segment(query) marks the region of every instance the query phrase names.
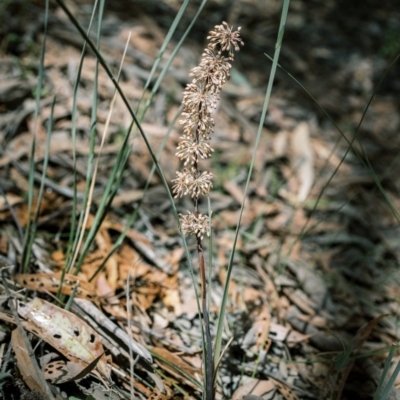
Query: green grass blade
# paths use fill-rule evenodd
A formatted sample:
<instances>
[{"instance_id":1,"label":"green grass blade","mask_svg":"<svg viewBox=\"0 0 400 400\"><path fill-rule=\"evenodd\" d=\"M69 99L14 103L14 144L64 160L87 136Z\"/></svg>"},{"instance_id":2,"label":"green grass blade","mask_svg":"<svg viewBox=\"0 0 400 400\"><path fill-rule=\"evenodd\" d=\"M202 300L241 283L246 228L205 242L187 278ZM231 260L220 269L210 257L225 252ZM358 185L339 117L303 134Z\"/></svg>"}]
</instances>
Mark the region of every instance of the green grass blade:
<instances>
[{"instance_id":1,"label":"green grass blade","mask_svg":"<svg viewBox=\"0 0 400 400\"><path fill-rule=\"evenodd\" d=\"M229 286L230 281L233 268L233 260L239 234L241 220L244 208L245 201L253 168L258 147L267 110L271 93L276 71L283 38L290 0L284 0L281 17L277 41L267 89L260 121L252 156L252 158L248 174L238 221L235 233L234 241L228 264L226 280L222 300L216 335L214 355L214 365L217 367L221 351L223 327L224 323Z\"/></svg>"},{"instance_id":2,"label":"green grass blade","mask_svg":"<svg viewBox=\"0 0 400 400\"><path fill-rule=\"evenodd\" d=\"M171 192L166 179L149 142L133 109L123 91L119 85L110 68L99 51L80 25L69 9L62 0L56 0L57 4L61 7L68 17L73 25L74 25L81 35L87 42L90 47L95 54L105 71L113 83L122 99L139 131L142 137L156 167L156 169L165 188L176 218L180 227L178 215Z\"/></svg>"},{"instance_id":3,"label":"green grass blade","mask_svg":"<svg viewBox=\"0 0 400 400\"><path fill-rule=\"evenodd\" d=\"M390 391L393 386L398 374L399 374L400 370L400 363L399 361L395 369L386 386L380 398L380 400L386 400L388 396Z\"/></svg>"},{"instance_id":4,"label":"green grass blade","mask_svg":"<svg viewBox=\"0 0 400 400\"><path fill-rule=\"evenodd\" d=\"M48 122L46 140L44 157L43 162L43 167L41 177L39 192L37 198L37 203L34 215L31 224L28 237L27 248L32 249L37 230L38 221L40 214L41 204L43 197L44 193L45 181L48 164L50 153L50 144L54 118L54 109L56 101L55 97L52 102L50 116Z\"/></svg>"},{"instance_id":5,"label":"green grass blade","mask_svg":"<svg viewBox=\"0 0 400 400\"><path fill-rule=\"evenodd\" d=\"M89 151L83 204L82 205L82 211L80 215L79 223L75 238L72 259L68 271L71 272L77 259L81 249L81 244L84 239L88 216L88 208L90 208L90 192L95 179L94 175L95 161L95 143L96 135L97 115L98 93L98 85L99 63L98 59L96 59L92 97L91 120L91 128L89 146ZM105 3L101 0L99 6L97 22L96 47L99 50L101 38L101 29Z\"/></svg>"},{"instance_id":6,"label":"green grass blade","mask_svg":"<svg viewBox=\"0 0 400 400\"><path fill-rule=\"evenodd\" d=\"M77 114L77 102L82 70L86 52L87 43L85 40L82 47L81 56L77 71L77 75L73 92L72 117L71 116L72 124L71 134L72 146L73 181L74 196L72 203L72 212L70 230L66 256L65 272L71 268L73 252L76 247L77 233L76 221L78 214L77 182L77 175L76 164L77 166L76 148ZM94 4L87 32L87 36L90 33L95 17L98 4L98 0L96 0Z\"/></svg>"},{"instance_id":7,"label":"green grass blade","mask_svg":"<svg viewBox=\"0 0 400 400\"><path fill-rule=\"evenodd\" d=\"M39 65L38 69L39 73L35 99L36 104L34 114L34 124L32 136L32 142L30 156L29 176L28 180L29 184L28 197L28 219L25 233L22 258L22 269L25 274L27 272L30 260L32 249L32 245L34 238L31 232L31 213L33 204L34 188L35 164L35 157L36 139L35 137L37 128L39 111L40 111L40 101L43 84L44 64L44 60L46 44L49 13L49 1L46 0L45 5L44 32L43 37L43 41L41 49Z\"/></svg>"},{"instance_id":8,"label":"green grass blade","mask_svg":"<svg viewBox=\"0 0 400 400\"><path fill-rule=\"evenodd\" d=\"M383 385L388 372L396 349L398 347L394 344L392 344L385 362L383 371L380 378L373 400L377 400L381 397L379 397L382 390Z\"/></svg>"},{"instance_id":9,"label":"green grass blade","mask_svg":"<svg viewBox=\"0 0 400 400\"><path fill-rule=\"evenodd\" d=\"M176 219L183 242L188 262L189 262L190 270L193 271L191 259L181 227L177 211L172 194L169 188L168 184L161 168L149 142L134 111L108 65L105 61L101 54L68 8L62 0L56 0L57 4L62 8L71 22L76 28L87 43L98 59L100 63L111 80L121 97L140 133L144 141L165 189L173 210L173 213Z\"/></svg>"}]
</instances>

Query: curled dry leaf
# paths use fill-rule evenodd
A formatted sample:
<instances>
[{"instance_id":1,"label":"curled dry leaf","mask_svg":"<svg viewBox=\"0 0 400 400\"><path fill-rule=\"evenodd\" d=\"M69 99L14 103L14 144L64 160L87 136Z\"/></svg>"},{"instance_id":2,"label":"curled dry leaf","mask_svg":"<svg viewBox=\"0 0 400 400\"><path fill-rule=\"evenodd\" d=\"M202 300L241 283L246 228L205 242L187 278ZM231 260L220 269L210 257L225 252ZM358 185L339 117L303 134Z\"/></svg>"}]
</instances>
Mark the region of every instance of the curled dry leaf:
<instances>
[{"instance_id":1,"label":"curled dry leaf","mask_svg":"<svg viewBox=\"0 0 400 400\"><path fill-rule=\"evenodd\" d=\"M38 373L33 364L29 356L28 351L25 347L24 342L17 328L12 332L11 339L11 343L16 357L19 370L22 376L24 381L28 387L32 390L45 394L45 392L42 387L41 382L37 375Z\"/></svg>"},{"instance_id":2,"label":"curled dry leaf","mask_svg":"<svg viewBox=\"0 0 400 400\"><path fill-rule=\"evenodd\" d=\"M50 274L46 273L41 273L37 274L17 274L15 279L22 287L41 292L46 291L56 293L60 290L63 295L71 295L75 287L78 286L74 296L91 300L92 300L96 297L94 285L88 282L80 280L78 277L70 274L65 274L61 286L61 274L59 273Z\"/></svg>"},{"instance_id":3,"label":"curled dry leaf","mask_svg":"<svg viewBox=\"0 0 400 400\"><path fill-rule=\"evenodd\" d=\"M92 363L97 357L101 356L97 364L96 369L104 376L108 379L110 375L110 370L99 335L85 322L73 314L41 299L37 298L25 304L19 302L18 312L21 316L32 323L36 328L34 332L38 336L63 354L67 358L72 361L84 363L86 365Z\"/></svg>"}]
</instances>

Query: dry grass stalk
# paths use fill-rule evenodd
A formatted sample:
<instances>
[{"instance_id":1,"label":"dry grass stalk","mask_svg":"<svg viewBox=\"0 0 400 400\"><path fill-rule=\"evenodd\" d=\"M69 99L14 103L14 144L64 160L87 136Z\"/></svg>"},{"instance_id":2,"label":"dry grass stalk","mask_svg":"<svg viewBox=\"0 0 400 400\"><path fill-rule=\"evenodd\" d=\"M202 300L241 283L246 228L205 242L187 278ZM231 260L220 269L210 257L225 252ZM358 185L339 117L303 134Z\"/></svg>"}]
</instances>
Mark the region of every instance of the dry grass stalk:
<instances>
[{"instance_id":1,"label":"dry grass stalk","mask_svg":"<svg viewBox=\"0 0 400 400\"><path fill-rule=\"evenodd\" d=\"M199 213L199 196L207 196L212 187L212 174L199 168L199 161L210 158L213 150L209 143L213 132L215 123L213 115L218 103L223 84L230 78L231 63L234 59L234 50L239 51L239 45L243 45L240 35L240 28L235 32L225 21L221 25L217 25L208 35L209 44L203 53L201 63L191 70L190 74L193 78L192 82L188 84L183 94L183 111L180 123L183 127L183 134L178 145L176 154L183 163L184 167L182 171L176 171L176 178L172 180L175 197L181 197L188 194L193 200L194 211L179 215L183 234L196 236L201 282L201 298L203 318L206 335L206 381L207 399L214 399L213 386L213 369L212 348L208 315L206 304L206 281L204 256L202 244L204 234L209 235L210 225L209 216Z\"/></svg>"}]
</instances>

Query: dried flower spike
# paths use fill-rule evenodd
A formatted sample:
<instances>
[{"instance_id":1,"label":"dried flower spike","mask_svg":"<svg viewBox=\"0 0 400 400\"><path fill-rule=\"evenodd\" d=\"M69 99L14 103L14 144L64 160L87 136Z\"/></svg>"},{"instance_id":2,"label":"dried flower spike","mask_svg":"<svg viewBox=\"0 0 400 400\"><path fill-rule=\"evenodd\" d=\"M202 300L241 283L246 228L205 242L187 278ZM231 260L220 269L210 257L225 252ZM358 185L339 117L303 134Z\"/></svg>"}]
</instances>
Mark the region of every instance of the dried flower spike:
<instances>
[{"instance_id":1,"label":"dried flower spike","mask_svg":"<svg viewBox=\"0 0 400 400\"><path fill-rule=\"evenodd\" d=\"M201 304L206 337L205 362L204 366L206 387L206 398L210 400L215 399L215 393L213 380L214 374L213 352L207 306L207 285L204 254L202 244L204 234L210 235L210 222L209 217L200 213L198 208L200 196L206 196L212 188L212 174L199 169L199 161L210 158L213 150L209 143L215 124L213 115L218 103L223 84L230 78L231 63L234 59L233 50L239 51L239 45L243 45L239 32L240 28L235 32L224 21L223 24L215 26L214 30L209 33L209 45L204 51L199 66L193 68L190 74L193 78L192 82L186 86L183 96L183 109L181 123L184 133L180 138L176 154L184 165L183 171L176 171L176 178L172 180L173 184L173 192L176 198L188 195L192 197L194 205L194 213L189 211L185 214L178 214L183 234L196 236L201 286ZM190 168L186 166L190 163Z\"/></svg>"},{"instance_id":2,"label":"dried flower spike","mask_svg":"<svg viewBox=\"0 0 400 400\"><path fill-rule=\"evenodd\" d=\"M216 26L208 35L209 43L203 54L199 65L191 70L190 74L193 78L192 82L186 86L183 95L183 111L180 123L183 127L184 133L178 145L176 154L186 167L190 163L191 167L176 173L176 178L172 180L173 184L173 192L176 198L189 194L194 200L195 208L194 213L180 214L180 221L184 235L195 234L199 240L203 238L204 233L209 234L209 224L208 217L204 216L198 212L198 197L207 195L212 187L212 173L199 170L199 161L210 158L213 150L209 143L210 137L214 130L215 121L213 115L218 103L223 84L230 78L231 63L234 59L233 51L239 51L239 45L243 45L240 35L240 28L236 31L225 22Z\"/></svg>"}]
</instances>

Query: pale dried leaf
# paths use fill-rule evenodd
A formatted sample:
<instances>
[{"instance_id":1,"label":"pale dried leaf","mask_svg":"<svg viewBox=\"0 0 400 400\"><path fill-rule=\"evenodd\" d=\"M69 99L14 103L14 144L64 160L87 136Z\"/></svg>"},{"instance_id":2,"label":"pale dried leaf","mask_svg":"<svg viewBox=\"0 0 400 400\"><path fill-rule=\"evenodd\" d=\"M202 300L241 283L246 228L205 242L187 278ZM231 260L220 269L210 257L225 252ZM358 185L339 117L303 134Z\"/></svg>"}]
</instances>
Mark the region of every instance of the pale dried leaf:
<instances>
[{"instance_id":1,"label":"pale dried leaf","mask_svg":"<svg viewBox=\"0 0 400 400\"><path fill-rule=\"evenodd\" d=\"M2 196L0 198L0 211L2 211L7 210L9 205L12 206L13 206L19 203L23 202L23 198L14 194L10 193L9 193ZM7 203L6 201L7 198Z\"/></svg>"},{"instance_id":2,"label":"pale dried leaf","mask_svg":"<svg viewBox=\"0 0 400 400\"><path fill-rule=\"evenodd\" d=\"M297 193L297 197L299 201L304 201L307 197L312 186L314 178L314 160L310 140L310 129L308 123L302 121L294 130L292 134L292 164L299 180L300 186Z\"/></svg>"},{"instance_id":3,"label":"pale dried leaf","mask_svg":"<svg viewBox=\"0 0 400 400\"><path fill-rule=\"evenodd\" d=\"M56 293L60 290L61 293L65 295L71 295L75 287L77 287L75 294L76 297L81 298L85 298L89 300L93 300L96 297L94 285L88 282L83 281L76 276L69 274L65 274L61 285L61 273L55 273L51 274L47 273L39 273L37 274L17 274L15 279L22 287L41 292L47 291L52 293Z\"/></svg>"},{"instance_id":4,"label":"pale dried leaf","mask_svg":"<svg viewBox=\"0 0 400 400\"><path fill-rule=\"evenodd\" d=\"M40 380L37 376L37 371L34 366L29 356L28 351L25 347L24 342L18 330L19 329L13 329L11 337L11 344L13 348L17 361L18 367L24 381L29 388L42 394L46 394L41 385Z\"/></svg>"},{"instance_id":5,"label":"pale dried leaf","mask_svg":"<svg viewBox=\"0 0 400 400\"><path fill-rule=\"evenodd\" d=\"M102 354L102 356L98 363L97 368L104 376L108 378L110 374L110 368L107 362L107 358L103 355L104 351L100 338L96 332L85 322L73 314L41 299L37 298L25 304L19 302L18 312L21 316L35 325L37 333L41 338L59 351L71 361L80 362L89 364Z\"/></svg>"}]
</instances>

